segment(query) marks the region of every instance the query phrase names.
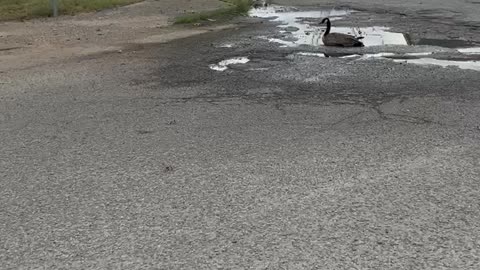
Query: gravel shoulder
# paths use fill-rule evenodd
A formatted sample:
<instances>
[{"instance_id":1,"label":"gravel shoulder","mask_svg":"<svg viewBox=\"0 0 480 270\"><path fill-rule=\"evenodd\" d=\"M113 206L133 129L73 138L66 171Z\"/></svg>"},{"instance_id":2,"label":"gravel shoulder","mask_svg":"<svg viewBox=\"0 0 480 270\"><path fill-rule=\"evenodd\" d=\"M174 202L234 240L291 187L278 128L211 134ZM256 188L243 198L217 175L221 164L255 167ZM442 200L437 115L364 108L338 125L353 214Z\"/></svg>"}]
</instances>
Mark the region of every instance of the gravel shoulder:
<instances>
[{"instance_id":1,"label":"gravel shoulder","mask_svg":"<svg viewBox=\"0 0 480 270\"><path fill-rule=\"evenodd\" d=\"M161 1L147 0L147 1L127 6L98 12L82 14L75 16L62 16L58 18L38 19L22 22L0 22L0 71L28 67L55 60L101 52L120 51L125 44L138 43L160 42L201 33L217 29L216 27L196 27L186 26L172 27L174 17L189 13L213 10L225 6L223 2L216 0L167 0Z\"/></svg>"}]
</instances>

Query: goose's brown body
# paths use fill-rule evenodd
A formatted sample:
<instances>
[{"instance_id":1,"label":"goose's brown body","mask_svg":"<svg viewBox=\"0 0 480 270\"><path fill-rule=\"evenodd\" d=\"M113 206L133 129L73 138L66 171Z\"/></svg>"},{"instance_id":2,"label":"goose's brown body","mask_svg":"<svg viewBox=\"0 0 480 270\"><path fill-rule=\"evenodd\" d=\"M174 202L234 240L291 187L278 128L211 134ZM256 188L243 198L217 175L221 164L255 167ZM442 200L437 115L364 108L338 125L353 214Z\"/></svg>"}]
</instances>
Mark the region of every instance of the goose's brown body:
<instances>
[{"instance_id":1,"label":"goose's brown body","mask_svg":"<svg viewBox=\"0 0 480 270\"><path fill-rule=\"evenodd\" d=\"M321 21L323 23L327 22L327 28L322 38L322 40L325 46L329 46L350 47L363 47L364 45L359 39L364 38L362 37L355 37L351 35L344 34L338 33L330 33L331 25L330 21L327 17Z\"/></svg>"}]
</instances>

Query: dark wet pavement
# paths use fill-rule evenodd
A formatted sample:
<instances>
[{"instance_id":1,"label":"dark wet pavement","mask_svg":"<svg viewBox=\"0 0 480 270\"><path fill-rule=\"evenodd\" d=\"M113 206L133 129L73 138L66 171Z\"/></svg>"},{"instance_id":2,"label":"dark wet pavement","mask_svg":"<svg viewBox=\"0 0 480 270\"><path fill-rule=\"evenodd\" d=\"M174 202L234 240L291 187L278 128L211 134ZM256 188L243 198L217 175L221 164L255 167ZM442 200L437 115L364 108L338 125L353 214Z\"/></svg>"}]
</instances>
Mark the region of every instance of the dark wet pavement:
<instances>
[{"instance_id":1,"label":"dark wet pavement","mask_svg":"<svg viewBox=\"0 0 480 270\"><path fill-rule=\"evenodd\" d=\"M476 49L462 49L425 45L368 46L359 50L318 46L285 47L264 37L278 34L277 24L244 17L239 28L173 41L166 44L150 44L113 54L105 54L3 74L0 103L0 177L1 181L0 260L4 268L93 269L478 269L480 252L480 163L480 80L479 71L434 65L409 64L395 56L408 56L410 60L476 56ZM398 17L366 9L352 14L361 27L384 25L396 33L406 33L409 23ZM338 27L347 27L351 21L337 20ZM422 33L411 30L412 40L418 40ZM432 33L442 29L428 28ZM217 64L223 71L212 69Z\"/></svg>"},{"instance_id":2,"label":"dark wet pavement","mask_svg":"<svg viewBox=\"0 0 480 270\"><path fill-rule=\"evenodd\" d=\"M304 52L298 53L305 56L309 55L315 57L343 57L365 59L380 58L397 59L404 59L403 63L426 65L436 65L444 67L454 66L463 69L480 70L480 64L478 57L480 47L473 47L479 44L473 41L458 39L442 39L420 38L413 44L409 39L409 33L396 33L388 30L392 27L387 25L375 26L359 26L370 22L361 22L354 13L362 13L351 9L340 9L336 7L325 9L310 7L299 8L291 6L272 5L252 9L249 14L252 18L261 18L278 25L273 34L261 37L282 47L307 48L314 50L326 51L322 41L326 26L321 24L321 19L329 17L335 23L351 23L346 27L333 27L331 31L335 33L347 34L352 36L359 37L365 46L374 48L377 53L369 53L359 49L355 52L345 52L321 53ZM463 54L463 57L444 57L447 52L443 52L443 59L436 58L438 54L438 48L450 48L452 54ZM395 46L407 46L399 53L395 53ZM430 51L424 51L430 46Z\"/></svg>"}]
</instances>

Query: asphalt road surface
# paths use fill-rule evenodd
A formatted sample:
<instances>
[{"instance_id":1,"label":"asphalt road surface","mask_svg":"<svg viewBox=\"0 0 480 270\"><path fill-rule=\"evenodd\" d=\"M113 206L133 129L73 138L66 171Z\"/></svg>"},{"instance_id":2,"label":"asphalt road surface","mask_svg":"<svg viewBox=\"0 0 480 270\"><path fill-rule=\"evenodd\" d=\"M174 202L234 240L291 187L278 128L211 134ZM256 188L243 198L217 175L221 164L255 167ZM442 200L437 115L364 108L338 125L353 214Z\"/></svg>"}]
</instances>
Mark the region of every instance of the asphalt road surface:
<instances>
[{"instance_id":1,"label":"asphalt road surface","mask_svg":"<svg viewBox=\"0 0 480 270\"><path fill-rule=\"evenodd\" d=\"M349 49L327 49L322 46L283 47L268 38L283 37L275 23L256 18L241 18L237 28L159 44L136 46L122 52L104 53L18 70L4 71L0 76L0 269L480 269L480 71L431 65L417 65L380 57L318 57L315 53L344 54L412 53L434 52L444 60L466 60L453 48L433 46L402 46ZM478 22L467 17L480 7L477 1L458 1L457 5L410 1L397 4L392 1L365 4L358 0L352 7L360 11L336 22L346 26L352 21L361 26L386 25L398 32L409 33L413 44L425 39L447 45L453 39L465 39L471 48L480 41ZM300 9L332 8L330 3L313 1L279 1L284 5L297 4ZM237 57L248 57L249 63L231 65L224 71L212 70L209 65Z\"/></svg>"}]
</instances>

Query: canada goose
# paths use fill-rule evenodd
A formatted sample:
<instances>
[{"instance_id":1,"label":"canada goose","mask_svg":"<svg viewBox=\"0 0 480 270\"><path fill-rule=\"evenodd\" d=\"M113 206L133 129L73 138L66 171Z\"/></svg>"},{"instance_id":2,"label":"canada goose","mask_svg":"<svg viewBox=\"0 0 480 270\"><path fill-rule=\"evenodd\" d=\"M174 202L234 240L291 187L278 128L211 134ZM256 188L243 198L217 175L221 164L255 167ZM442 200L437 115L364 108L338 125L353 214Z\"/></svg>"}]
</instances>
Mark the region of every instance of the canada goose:
<instances>
[{"instance_id":1,"label":"canada goose","mask_svg":"<svg viewBox=\"0 0 480 270\"><path fill-rule=\"evenodd\" d=\"M351 35L339 33L330 33L331 25L329 18L324 18L321 23L327 23L327 27L325 32L322 38L322 40L325 46L329 46L352 47L362 47L365 45L360 41L358 41L364 37L355 37Z\"/></svg>"}]
</instances>

